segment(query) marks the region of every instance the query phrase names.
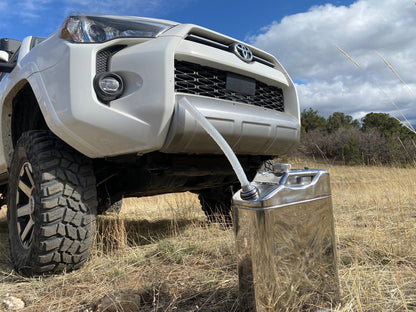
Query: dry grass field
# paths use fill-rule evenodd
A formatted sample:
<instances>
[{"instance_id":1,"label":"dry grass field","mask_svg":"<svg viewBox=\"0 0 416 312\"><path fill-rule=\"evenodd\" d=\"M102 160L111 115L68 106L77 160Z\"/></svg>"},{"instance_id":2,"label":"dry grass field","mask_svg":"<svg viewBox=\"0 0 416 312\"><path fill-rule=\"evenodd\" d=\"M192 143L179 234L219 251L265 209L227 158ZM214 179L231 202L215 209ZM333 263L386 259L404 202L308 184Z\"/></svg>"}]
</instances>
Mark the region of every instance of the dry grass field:
<instances>
[{"instance_id":1,"label":"dry grass field","mask_svg":"<svg viewBox=\"0 0 416 312\"><path fill-rule=\"evenodd\" d=\"M26 305L22 311L109 311L237 311L238 282L233 231L216 224L207 224L196 196L186 193L138 199L125 200L121 214L100 217L96 244L91 258L81 270L56 276L31 278L23 278L13 272L9 260L7 240L7 227L4 208L0 211L0 311L7 311L1 303L12 296L22 299ZM326 168L330 173L340 262L339 271L343 305L333 311L416 311L416 168L403 169L380 167L351 167L322 165L298 162L294 167Z\"/></svg>"}]
</instances>

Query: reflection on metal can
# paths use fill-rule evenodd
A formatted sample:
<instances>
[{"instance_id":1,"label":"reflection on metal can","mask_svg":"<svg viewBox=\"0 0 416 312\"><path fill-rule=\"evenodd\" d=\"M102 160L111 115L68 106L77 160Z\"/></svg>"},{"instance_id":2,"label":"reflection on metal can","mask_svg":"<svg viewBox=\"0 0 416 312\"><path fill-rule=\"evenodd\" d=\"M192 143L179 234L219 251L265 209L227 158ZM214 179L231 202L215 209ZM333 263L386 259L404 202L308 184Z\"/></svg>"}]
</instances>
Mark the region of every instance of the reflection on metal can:
<instances>
[{"instance_id":1,"label":"reflection on metal can","mask_svg":"<svg viewBox=\"0 0 416 312\"><path fill-rule=\"evenodd\" d=\"M335 307L339 300L339 285L333 214L328 171L322 170L293 170L288 172L283 172L281 176L271 172L259 173L253 182L260 192L260 198L255 201L243 201L237 192L233 199L237 248L238 256L239 296L241 311L271 312L276 311L315 311L319 309Z\"/></svg>"}]
</instances>

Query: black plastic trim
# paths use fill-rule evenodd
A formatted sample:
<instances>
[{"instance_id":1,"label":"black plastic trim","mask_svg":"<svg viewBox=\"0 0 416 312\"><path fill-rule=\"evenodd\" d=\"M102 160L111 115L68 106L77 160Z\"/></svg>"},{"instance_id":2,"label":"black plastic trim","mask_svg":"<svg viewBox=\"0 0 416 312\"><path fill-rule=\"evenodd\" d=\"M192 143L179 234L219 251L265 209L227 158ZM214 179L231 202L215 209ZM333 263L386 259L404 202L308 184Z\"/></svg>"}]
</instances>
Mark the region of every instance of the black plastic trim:
<instances>
[{"instance_id":1,"label":"black plastic trim","mask_svg":"<svg viewBox=\"0 0 416 312\"><path fill-rule=\"evenodd\" d=\"M0 62L0 72L5 73L9 73L15 68L16 64L17 63L10 63Z\"/></svg>"},{"instance_id":2,"label":"black plastic trim","mask_svg":"<svg viewBox=\"0 0 416 312\"><path fill-rule=\"evenodd\" d=\"M124 90L124 83L123 78L119 75L115 73L108 72L104 72L95 76L93 83L95 92L96 92L98 99L105 104L107 104L112 101L117 99L118 98L123 94ZM120 85L120 87L118 91L113 93L107 93L100 88L99 83L102 79L107 78L105 77L110 77L114 78L119 81Z\"/></svg>"},{"instance_id":3,"label":"black plastic trim","mask_svg":"<svg viewBox=\"0 0 416 312\"><path fill-rule=\"evenodd\" d=\"M128 46L124 45L114 45L109 47L108 47L97 52L96 59L96 74L100 74L101 73L110 71L110 65L111 57L118 52Z\"/></svg>"}]
</instances>

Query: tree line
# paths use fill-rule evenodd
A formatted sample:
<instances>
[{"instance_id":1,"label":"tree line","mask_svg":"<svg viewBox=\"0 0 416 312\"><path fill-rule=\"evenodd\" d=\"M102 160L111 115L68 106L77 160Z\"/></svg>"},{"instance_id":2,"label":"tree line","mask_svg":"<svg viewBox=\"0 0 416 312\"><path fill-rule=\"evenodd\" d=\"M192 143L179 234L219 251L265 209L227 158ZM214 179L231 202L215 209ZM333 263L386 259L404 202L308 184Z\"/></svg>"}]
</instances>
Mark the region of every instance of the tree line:
<instances>
[{"instance_id":1,"label":"tree line","mask_svg":"<svg viewBox=\"0 0 416 312\"><path fill-rule=\"evenodd\" d=\"M369 113L359 121L350 116L340 112L336 112L326 118L320 115L318 111L309 108L301 113L301 143L295 153L299 155L321 159L329 160L335 163L377 165L381 164L388 165L416 165L416 133L403 126L399 120L385 113Z\"/></svg>"}]
</instances>

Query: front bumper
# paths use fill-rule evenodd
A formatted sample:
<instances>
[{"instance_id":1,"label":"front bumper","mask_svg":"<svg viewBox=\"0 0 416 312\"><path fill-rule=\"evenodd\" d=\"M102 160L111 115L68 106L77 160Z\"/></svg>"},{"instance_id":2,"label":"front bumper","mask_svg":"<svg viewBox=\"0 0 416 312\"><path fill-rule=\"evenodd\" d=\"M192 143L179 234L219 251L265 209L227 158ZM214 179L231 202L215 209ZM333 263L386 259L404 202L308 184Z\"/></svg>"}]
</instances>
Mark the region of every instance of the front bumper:
<instances>
[{"instance_id":1,"label":"front bumper","mask_svg":"<svg viewBox=\"0 0 416 312\"><path fill-rule=\"evenodd\" d=\"M223 136L236 154L249 155L280 155L285 154L298 142L298 124L297 120L286 114L257 108L257 107L243 104L188 95L177 94L177 104L183 96L188 98L192 103L211 123ZM170 129L168 138L160 151L168 153L213 154L221 154L221 150L191 116L181 105L177 105Z\"/></svg>"},{"instance_id":2,"label":"front bumper","mask_svg":"<svg viewBox=\"0 0 416 312\"><path fill-rule=\"evenodd\" d=\"M185 111L178 104L181 97L186 96L213 124L226 139L237 154L266 155L286 154L298 141L300 132L299 109L296 92L293 84L286 72L276 61L274 68L258 62L246 64L231 53L185 39L189 32L207 33L219 39L220 35L192 25L181 25L171 29L162 36L151 40L119 39L99 45L76 45L60 40L58 45L61 57L57 64L42 71L41 75L47 91L49 101L55 113L45 117L52 130L66 142L84 154L92 158L107 157L134 153L141 154L157 151L168 153L211 154L221 154L219 148ZM175 60L190 62L249 77L266 84L282 88L285 100L284 112L275 111L239 102L179 92L175 92ZM109 70L124 77L127 87L122 97L106 105L100 102L95 95L92 82L96 73L96 55L98 51L115 44L127 46L112 56Z\"/></svg>"}]
</instances>

